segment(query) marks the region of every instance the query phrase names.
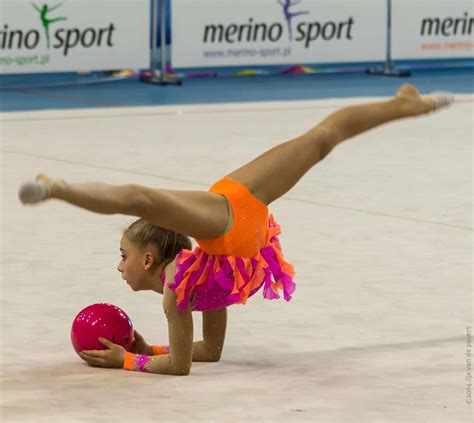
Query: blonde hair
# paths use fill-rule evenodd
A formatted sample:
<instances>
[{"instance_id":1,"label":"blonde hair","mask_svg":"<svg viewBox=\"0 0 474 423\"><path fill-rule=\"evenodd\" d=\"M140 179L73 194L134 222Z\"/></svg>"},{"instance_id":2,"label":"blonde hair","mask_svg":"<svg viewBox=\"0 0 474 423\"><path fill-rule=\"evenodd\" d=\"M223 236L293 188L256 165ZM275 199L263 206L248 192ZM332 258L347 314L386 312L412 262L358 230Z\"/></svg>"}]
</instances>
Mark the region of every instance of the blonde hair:
<instances>
[{"instance_id":1,"label":"blonde hair","mask_svg":"<svg viewBox=\"0 0 474 423\"><path fill-rule=\"evenodd\" d=\"M141 218L132 223L123 233L129 240L139 247L143 249L150 245L154 246L157 250L159 256L167 262L171 262L182 249L191 249L192 245L191 240L186 236L171 230L154 225Z\"/></svg>"}]
</instances>

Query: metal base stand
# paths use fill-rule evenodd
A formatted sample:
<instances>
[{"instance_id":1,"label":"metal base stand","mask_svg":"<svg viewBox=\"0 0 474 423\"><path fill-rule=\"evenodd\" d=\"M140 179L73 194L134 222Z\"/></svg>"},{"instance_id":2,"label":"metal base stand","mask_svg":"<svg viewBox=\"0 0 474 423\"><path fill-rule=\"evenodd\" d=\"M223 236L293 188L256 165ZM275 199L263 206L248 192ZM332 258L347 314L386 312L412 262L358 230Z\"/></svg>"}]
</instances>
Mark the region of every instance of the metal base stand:
<instances>
[{"instance_id":1,"label":"metal base stand","mask_svg":"<svg viewBox=\"0 0 474 423\"><path fill-rule=\"evenodd\" d=\"M386 65L388 64L384 64L381 68L368 68L366 71L367 74L383 76L400 77L407 77L411 76L411 72L408 70L402 70L396 69L394 65L392 64Z\"/></svg>"},{"instance_id":2,"label":"metal base stand","mask_svg":"<svg viewBox=\"0 0 474 423\"><path fill-rule=\"evenodd\" d=\"M160 85L163 86L167 85L171 85L182 86L182 80L178 78L170 78L167 74L163 74L158 71L149 75L144 75L139 78L140 82L156 85Z\"/></svg>"}]
</instances>

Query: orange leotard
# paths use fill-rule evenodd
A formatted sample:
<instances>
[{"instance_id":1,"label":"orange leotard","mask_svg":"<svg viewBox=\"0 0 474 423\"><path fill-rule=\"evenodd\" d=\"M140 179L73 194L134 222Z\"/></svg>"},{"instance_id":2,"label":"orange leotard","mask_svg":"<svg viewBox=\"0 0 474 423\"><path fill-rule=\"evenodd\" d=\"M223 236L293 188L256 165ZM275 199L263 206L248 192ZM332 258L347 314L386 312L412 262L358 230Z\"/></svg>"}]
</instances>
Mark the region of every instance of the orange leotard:
<instances>
[{"instance_id":1,"label":"orange leotard","mask_svg":"<svg viewBox=\"0 0 474 423\"><path fill-rule=\"evenodd\" d=\"M224 178L213 185L208 191L225 195L233 212L233 225L228 233L218 238L209 240L199 239L195 239L201 248L208 254L215 255L221 255L245 257L251 257L257 254L260 249L265 245L267 237L268 227L268 209L266 205L261 202L244 186L228 178Z\"/></svg>"},{"instance_id":2,"label":"orange leotard","mask_svg":"<svg viewBox=\"0 0 474 423\"><path fill-rule=\"evenodd\" d=\"M233 212L233 225L225 235L215 239L196 239L199 246L192 250L183 250L178 254L176 262L178 270L174 279L168 286L177 293L177 307L184 309L190 305L195 311L207 311L235 304L245 304L248 299L263 287L263 298L268 299L280 299L279 291L283 291L285 300L289 301L295 289L293 267L285 261L278 238L280 227L269 213L266 205L261 202L243 185L229 178L224 178L212 186L209 191L225 195Z\"/></svg>"}]
</instances>

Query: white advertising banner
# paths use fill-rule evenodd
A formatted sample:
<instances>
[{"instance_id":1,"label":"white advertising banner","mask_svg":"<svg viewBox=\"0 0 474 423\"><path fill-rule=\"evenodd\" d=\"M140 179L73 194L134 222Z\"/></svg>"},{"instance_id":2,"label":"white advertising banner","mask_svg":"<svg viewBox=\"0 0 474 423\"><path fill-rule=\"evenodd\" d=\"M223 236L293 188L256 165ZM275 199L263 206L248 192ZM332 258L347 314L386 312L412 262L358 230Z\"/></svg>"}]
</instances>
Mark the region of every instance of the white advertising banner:
<instances>
[{"instance_id":1,"label":"white advertising banner","mask_svg":"<svg viewBox=\"0 0 474 423\"><path fill-rule=\"evenodd\" d=\"M392 0L392 50L394 59L427 59L472 58L474 51L474 21L472 0Z\"/></svg>"},{"instance_id":2,"label":"white advertising banner","mask_svg":"<svg viewBox=\"0 0 474 423\"><path fill-rule=\"evenodd\" d=\"M172 54L172 65L177 68L255 65L268 65L312 63L383 61L386 55L387 24L386 26L387 5L386 0L174 0L171 2Z\"/></svg>"},{"instance_id":3,"label":"white advertising banner","mask_svg":"<svg viewBox=\"0 0 474 423\"><path fill-rule=\"evenodd\" d=\"M149 66L150 46L150 0L65 0L61 1L29 0L1 0L0 29L0 73L5 74L16 73L82 71L142 68Z\"/></svg>"}]
</instances>

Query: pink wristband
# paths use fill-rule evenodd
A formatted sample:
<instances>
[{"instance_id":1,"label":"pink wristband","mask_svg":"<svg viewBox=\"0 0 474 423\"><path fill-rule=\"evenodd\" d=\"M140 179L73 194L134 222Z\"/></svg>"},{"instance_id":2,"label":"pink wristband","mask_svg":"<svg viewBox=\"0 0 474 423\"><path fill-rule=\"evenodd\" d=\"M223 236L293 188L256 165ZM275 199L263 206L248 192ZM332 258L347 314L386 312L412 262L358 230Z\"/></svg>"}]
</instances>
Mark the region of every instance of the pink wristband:
<instances>
[{"instance_id":1,"label":"pink wristband","mask_svg":"<svg viewBox=\"0 0 474 423\"><path fill-rule=\"evenodd\" d=\"M135 354L126 351L125 355L123 368L127 370L134 371L138 371L148 373L150 373L150 371L144 367L151 359L152 357Z\"/></svg>"}]
</instances>

